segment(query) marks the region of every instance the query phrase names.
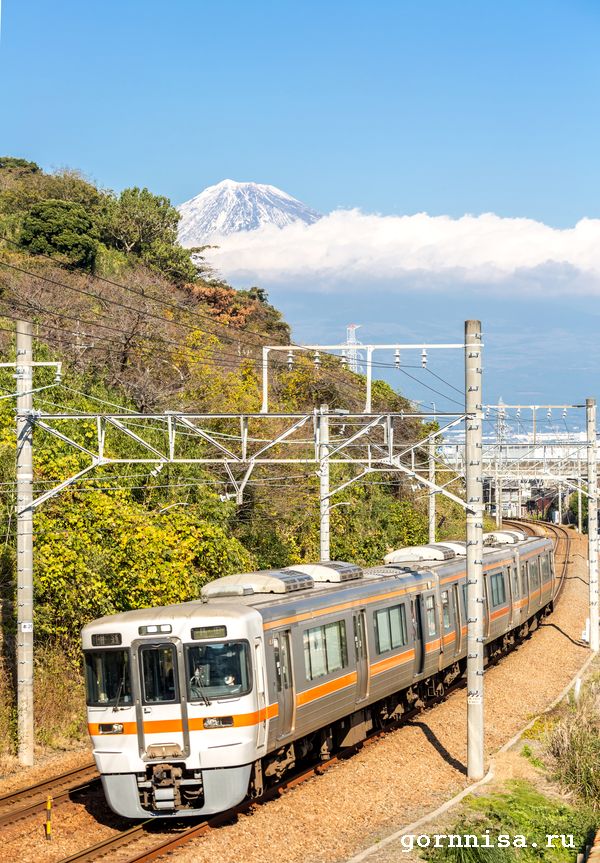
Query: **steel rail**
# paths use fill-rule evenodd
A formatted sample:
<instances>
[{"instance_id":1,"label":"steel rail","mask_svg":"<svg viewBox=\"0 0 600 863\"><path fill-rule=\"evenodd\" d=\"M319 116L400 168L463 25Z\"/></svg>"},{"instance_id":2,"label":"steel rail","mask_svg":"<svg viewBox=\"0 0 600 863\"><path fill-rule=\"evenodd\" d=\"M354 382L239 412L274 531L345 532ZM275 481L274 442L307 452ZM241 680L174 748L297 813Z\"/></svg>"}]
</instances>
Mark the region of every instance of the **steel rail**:
<instances>
[{"instance_id":1,"label":"steel rail","mask_svg":"<svg viewBox=\"0 0 600 863\"><path fill-rule=\"evenodd\" d=\"M90 762L80 767L69 770L45 780L0 796L0 826L8 824L45 809L48 795L52 795L53 803L61 803L69 799L74 792L85 790L99 781L99 776L94 763ZM34 798L33 802L26 803L30 798ZM66 784L68 788L62 788Z\"/></svg>"}]
</instances>

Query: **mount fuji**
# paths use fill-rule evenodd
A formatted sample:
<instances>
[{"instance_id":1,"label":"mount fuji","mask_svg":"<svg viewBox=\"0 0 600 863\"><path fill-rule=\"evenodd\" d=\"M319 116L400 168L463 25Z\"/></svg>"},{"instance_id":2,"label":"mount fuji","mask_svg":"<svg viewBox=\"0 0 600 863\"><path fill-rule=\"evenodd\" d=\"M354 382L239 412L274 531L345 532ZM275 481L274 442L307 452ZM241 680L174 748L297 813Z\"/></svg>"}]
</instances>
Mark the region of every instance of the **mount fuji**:
<instances>
[{"instance_id":1,"label":"mount fuji","mask_svg":"<svg viewBox=\"0 0 600 863\"><path fill-rule=\"evenodd\" d=\"M249 182L237 182L227 179L206 189L177 208L181 217L178 232L179 243L186 248L200 245L217 236L226 236L239 232L256 230L264 225L274 225L280 228L295 222L315 223L322 215L274 186Z\"/></svg>"}]
</instances>

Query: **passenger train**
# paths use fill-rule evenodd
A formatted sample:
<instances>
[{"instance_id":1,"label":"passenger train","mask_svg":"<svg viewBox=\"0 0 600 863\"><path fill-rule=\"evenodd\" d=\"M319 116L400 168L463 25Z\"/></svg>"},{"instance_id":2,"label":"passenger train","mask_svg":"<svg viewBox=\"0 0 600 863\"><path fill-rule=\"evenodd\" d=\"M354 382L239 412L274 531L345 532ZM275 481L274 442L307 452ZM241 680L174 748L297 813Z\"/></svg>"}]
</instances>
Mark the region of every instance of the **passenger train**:
<instances>
[{"instance_id":1,"label":"passenger train","mask_svg":"<svg viewBox=\"0 0 600 863\"><path fill-rule=\"evenodd\" d=\"M86 625L81 634L85 659L88 727L107 802L116 813L129 818L204 816L228 809L249 796L257 796L303 759L326 760L332 752L359 742L372 730L441 695L466 670L466 611L465 542L442 542L392 552L382 565L366 569L344 562L324 562L224 577L203 586L200 600L170 606L130 611L106 617ZM484 559L486 657L492 661L528 634L553 605L554 569L552 541L507 530L486 535Z\"/></svg>"}]
</instances>

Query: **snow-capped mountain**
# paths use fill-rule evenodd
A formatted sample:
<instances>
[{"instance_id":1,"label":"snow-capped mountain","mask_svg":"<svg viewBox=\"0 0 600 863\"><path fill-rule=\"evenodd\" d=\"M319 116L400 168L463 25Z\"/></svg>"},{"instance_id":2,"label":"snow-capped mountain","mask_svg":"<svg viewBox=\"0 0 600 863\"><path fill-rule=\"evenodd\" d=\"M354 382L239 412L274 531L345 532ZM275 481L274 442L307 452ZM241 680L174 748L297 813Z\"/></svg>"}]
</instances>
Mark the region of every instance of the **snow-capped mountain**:
<instances>
[{"instance_id":1,"label":"snow-capped mountain","mask_svg":"<svg viewBox=\"0 0 600 863\"><path fill-rule=\"evenodd\" d=\"M320 214L286 193L274 186L249 182L237 182L228 179L207 188L198 195L178 207L181 218L178 231L179 241L185 248L199 245L216 236L226 236L237 232L254 230L264 225L274 225L280 228L297 221L311 224L321 218Z\"/></svg>"}]
</instances>

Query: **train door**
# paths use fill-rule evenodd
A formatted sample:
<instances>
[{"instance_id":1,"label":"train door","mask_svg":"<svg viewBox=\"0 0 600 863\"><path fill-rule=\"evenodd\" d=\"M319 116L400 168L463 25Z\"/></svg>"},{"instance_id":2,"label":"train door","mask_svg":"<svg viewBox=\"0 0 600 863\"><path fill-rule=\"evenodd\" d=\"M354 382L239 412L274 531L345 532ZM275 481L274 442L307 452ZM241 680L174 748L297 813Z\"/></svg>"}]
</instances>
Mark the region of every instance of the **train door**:
<instances>
[{"instance_id":1,"label":"train door","mask_svg":"<svg viewBox=\"0 0 600 863\"><path fill-rule=\"evenodd\" d=\"M511 601L510 622L511 628L515 626L520 619L519 610L519 606L520 592L517 566L513 563L508 567L508 577Z\"/></svg>"},{"instance_id":2,"label":"train door","mask_svg":"<svg viewBox=\"0 0 600 863\"><path fill-rule=\"evenodd\" d=\"M187 684L182 644L179 639L171 638L154 642L136 640L132 644L132 665L137 668L139 684L136 702L139 753L148 759L157 758L167 750L172 757L189 756L190 749L188 716L187 711Z\"/></svg>"},{"instance_id":3,"label":"train door","mask_svg":"<svg viewBox=\"0 0 600 863\"><path fill-rule=\"evenodd\" d=\"M423 673L424 666L425 650L423 642L422 611L422 595L417 595L411 602L411 610L412 618L415 656L414 669L414 675L417 676Z\"/></svg>"},{"instance_id":4,"label":"train door","mask_svg":"<svg viewBox=\"0 0 600 863\"><path fill-rule=\"evenodd\" d=\"M528 566L527 562L522 562L520 566L521 578L521 593L523 600L523 605L524 617L527 618L529 613L530 598L529 591L529 579Z\"/></svg>"},{"instance_id":5,"label":"train door","mask_svg":"<svg viewBox=\"0 0 600 863\"><path fill-rule=\"evenodd\" d=\"M292 732L294 721L294 693L291 654L291 635L290 630L284 630L273 634L273 645L275 660L278 706L278 738L284 738Z\"/></svg>"},{"instance_id":6,"label":"train door","mask_svg":"<svg viewBox=\"0 0 600 863\"><path fill-rule=\"evenodd\" d=\"M490 629L490 615L489 590L488 575L484 573L484 579L483 577L484 585L483 610L484 630L484 637L487 639Z\"/></svg>"},{"instance_id":7,"label":"train door","mask_svg":"<svg viewBox=\"0 0 600 863\"><path fill-rule=\"evenodd\" d=\"M357 702L364 700L367 696L369 683L368 646L367 636L366 615L365 610L361 610L353 615L355 650L357 677Z\"/></svg>"},{"instance_id":8,"label":"train door","mask_svg":"<svg viewBox=\"0 0 600 863\"><path fill-rule=\"evenodd\" d=\"M453 613L456 630L455 649L455 656L459 655L462 649L462 619L460 607L459 592L459 585L455 583L452 587L452 599Z\"/></svg>"}]
</instances>

